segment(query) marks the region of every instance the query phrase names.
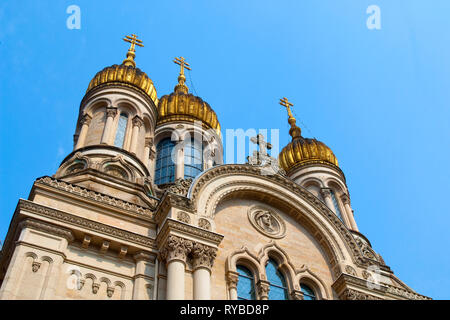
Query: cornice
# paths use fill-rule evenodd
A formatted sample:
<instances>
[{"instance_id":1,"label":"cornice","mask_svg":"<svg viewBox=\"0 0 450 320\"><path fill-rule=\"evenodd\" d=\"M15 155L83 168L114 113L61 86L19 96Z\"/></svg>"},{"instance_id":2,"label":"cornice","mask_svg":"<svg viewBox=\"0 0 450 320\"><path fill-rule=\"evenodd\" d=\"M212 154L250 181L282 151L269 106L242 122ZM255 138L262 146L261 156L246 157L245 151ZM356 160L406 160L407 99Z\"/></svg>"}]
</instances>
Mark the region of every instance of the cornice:
<instances>
[{"instance_id":1,"label":"cornice","mask_svg":"<svg viewBox=\"0 0 450 320\"><path fill-rule=\"evenodd\" d=\"M40 231L57 236L64 238L69 242L71 242L75 239L73 234L71 230L66 228L49 223L30 218L28 218L18 223L18 229L21 230L25 228L28 228Z\"/></svg>"},{"instance_id":2,"label":"cornice","mask_svg":"<svg viewBox=\"0 0 450 320\"><path fill-rule=\"evenodd\" d=\"M132 242L137 244L151 248L155 248L155 241L154 239L137 234L94 221L70 214L56 209L45 207L45 206L21 199L18 205L18 210L25 210L37 215L73 225L81 228L100 233L126 241Z\"/></svg>"},{"instance_id":3,"label":"cornice","mask_svg":"<svg viewBox=\"0 0 450 320\"><path fill-rule=\"evenodd\" d=\"M164 224L159 231L156 240L158 244L163 243L170 233L175 232L179 234L182 234L191 239L203 241L207 243L211 243L218 246L222 240L224 236L220 234L193 226L192 226L169 218L165 220Z\"/></svg>"},{"instance_id":4,"label":"cornice","mask_svg":"<svg viewBox=\"0 0 450 320\"><path fill-rule=\"evenodd\" d=\"M33 188L36 186L43 187L43 186L48 187L80 197L84 199L105 205L121 211L125 210L127 214L130 214L138 218L142 218L154 222L155 213L150 209L113 197L76 185L57 179L46 176L39 178L35 181Z\"/></svg>"}]
</instances>

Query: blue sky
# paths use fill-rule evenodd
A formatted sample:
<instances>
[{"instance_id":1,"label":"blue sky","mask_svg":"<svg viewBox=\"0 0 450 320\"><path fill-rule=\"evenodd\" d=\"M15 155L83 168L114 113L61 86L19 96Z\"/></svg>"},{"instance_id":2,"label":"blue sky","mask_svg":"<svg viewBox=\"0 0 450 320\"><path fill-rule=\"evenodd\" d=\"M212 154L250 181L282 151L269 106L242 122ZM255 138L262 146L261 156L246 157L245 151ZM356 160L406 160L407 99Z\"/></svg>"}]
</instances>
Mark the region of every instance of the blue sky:
<instances>
[{"instance_id":1,"label":"blue sky","mask_svg":"<svg viewBox=\"0 0 450 320\"><path fill-rule=\"evenodd\" d=\"M137 65L153 79L159 97L172 91L179 72L171 59L181 55L187 58L192 68L187 84L214 108L224 129L279 128L281 147L289 142L286 111L278 104L278 99L285 96L295 104L294 110L305 137L316 137L333 149L346 176L358 225L397 276L420 293L436 299L450 299L449 211L448 207L450 142L449 124L450 114L450 23L448 16L450 0L383 0L200 1L83 1L17 1L7 0L0 3L0 106L3 115L0 119L0 211L0 239L4 239L12 215L19 198L27 198L33 182L37 177L54 174L63 158L71 151L79 104L92 77L104 67L122 62L128 46L121 40L125 34L137 33L146 46L137 52ZM73 3L81 8L81 30L70 30L66 27L67 7ZM373 3L381 8L381 30L368 30L366 8Z\"/></svg>"}]
</instances>

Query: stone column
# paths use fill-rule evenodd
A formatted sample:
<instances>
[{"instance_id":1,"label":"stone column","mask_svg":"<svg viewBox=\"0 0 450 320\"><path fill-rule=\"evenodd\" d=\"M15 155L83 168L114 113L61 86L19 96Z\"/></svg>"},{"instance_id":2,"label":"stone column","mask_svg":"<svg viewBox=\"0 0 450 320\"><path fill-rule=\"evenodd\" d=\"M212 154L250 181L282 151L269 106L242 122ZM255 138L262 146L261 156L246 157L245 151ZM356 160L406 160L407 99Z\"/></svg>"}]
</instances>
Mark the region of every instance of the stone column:
<instances>
[{"instance_id":1,"label":"stone column","mask_svg":"<svg viewBox=\"0 0 450 320\"><path fill-rule=\"evenodd\" d=\"M138 141L140 129L141 128L143 124L143 120L138 116L137 115L133 118L132 123L132 134L131 139L130 152L134 154L136 154L137 150Z\"/></svg>"},{"instance_id":2,"label":"stone column","mask_svg":"<svg viewBox=\"0 0 450 320\"><path fill-rule=\"evenodd\" d=\"M232 271L228 271L227 276L227 283L229 290L229 296L230 300L237 300L238 296L237 295L237 287L239 274L236 272Z\"/></svg>"},{"instance_id":3,"label":"stone column","mask_svg":"<svg viewBox=\"0 0 450 320\"><path fill-rule=\"evenodd\" d=\"M321 194L324 199L326 204L329 208L330 209L335 213L336 213L336 209L335 208L332 200L331 195L330 189L326 188L322 188L321 190Z\"/></svg>"},{"instance_id":4,"label":"stone column","mask_svg":"<svg viewBox=\"0 0 450 320\"><path fill-rule=\"evenodd\" d=\"M147 291L146 287L150 282L154 282L149 278L151 273L148 267L149 262L154 264L155 260L155 255L141 251L134 255L133 257L136 262L135 273L134 277L133 296L133 300L143 300L147 299Z\"/></svg>"},{"instance_id":5,"label":"stone column","mask_svg":"<svg viewBox=\"0 0 450 320\"><path fill-rule=\"evenodd\" d=\"M353 230L359 232L356 222L354 218L353 210L351 208L350 203L350 199L348 195L347 194L343 194L341 197L342 202L344 205L348 222L349 222L349 227Z\"/></svg>"},{"instance_id":6,"label":"stone column","mask_svg":"<svg viewBox=\"0 0 450 320\"><path fill-rule=\"evenodd\" d=\"M102 144L111 144L110 139L113 123L115 118L117 114L117 108L108 108L110 107L106 108L106 121L101 141Z\"/></svg>"},{"instance_id":7,"label":"stone column","mask_svg":"<svg viewBox=\"0 0 450 320\"><path fill-rule=\"evenodd\" d=\"M144 153L143 162L147 167L150 171L150 163L149 158L150 160L150 155L151 149L153 145L153 138L149 137L147 137L146 139L145 137L144 149Z\"/></svg>"},{"instance_id":8,"label":"stone column","mask_svg":"<svg viewBox=\"0 0 450 320\"><path fill-rule=\"evenodd\" d=\"M184 142L185 141L181 140L177 142L175 149L176 154L174 155L176 156L175 163L175 180L184 178Z\"/></svg>"},{"instance_id":9,"label":"stone column","mask_svg":"<svg viewBox=\"0 0 450 320\"><path fill-rule=\"evenodd\" d=\"M89 126L91 122L92 118L90 115L86 114L84 114L80 121L82 125L79 136L78 137L77 143L75 147L75 150L83 147L85 143L86 137L88 132Z\"/></svg>"},{"instance_id":10,"label":"stone column","mask_svg":"<svg viewBox=\"0 0 450 320\"><path fill-rule=\"evenodd\" d=\"M259 280L257 284L257 289L260 300L268 300L270 288L270 284L268 281L264 280Z\"/></svg>"},{"instance_id":11,"label":"stone column","mask_svg":"<svg viewBox=\"0 0 450 320\"><path fill-rule=\"evenodd\" d=\"M185 296L185 267L187 256L192 249L193 245L192 241L175 236L169 236L161 251L161 259L166 262L167 272L167 279L166 300L184 300Z\"/></svg>"},{"instance_id":12,"label":"stone column","mask_svg":"<svg viewBox=\"0 0 450 320\"><path fill-rule=\"evenodd\" d=\"M217 253L217 249L212 247L197 243L194 243L192 252L193 258L193 263L192 263L194 272L193 275L194 279L193 294L194 300L211 300L211 270Z\"/></svg>"}]
</instances>

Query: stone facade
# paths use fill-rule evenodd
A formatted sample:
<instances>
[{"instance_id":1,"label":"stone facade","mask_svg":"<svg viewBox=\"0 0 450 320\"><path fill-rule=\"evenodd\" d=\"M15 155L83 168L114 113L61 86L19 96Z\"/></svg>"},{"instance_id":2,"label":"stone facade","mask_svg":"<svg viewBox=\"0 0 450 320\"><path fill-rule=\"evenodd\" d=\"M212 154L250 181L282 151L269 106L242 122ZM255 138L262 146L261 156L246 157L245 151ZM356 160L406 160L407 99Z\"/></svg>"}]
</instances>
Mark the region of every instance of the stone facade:
<instances>
[{"instance_id":1,"label":"stone facade","mask_svg":"<svg viewBox=\"0 0 450 320\"><path fill-rule=\"evenodd\" d=\"M307 284L314 292L317 299L430 299L415 292L397 278L357 228L344 175L336 165L311 162L287 174L282 170L271 173L263 170L264 163L272 165L276 162L266 155L243 165L223 164L223 149L219 133L204 120L200 127L191 129L194 109L186 111L189 116L173 115L157 127L157 98L130 81L119 82L105 77L98 85L90 87L82 101L74 138L74 149L64 160L55 175L37 178L27 200L20 199L14 214L0 256L0 299L109 299L113 300L212 299L237 299L239 278L237 265L244 265L253 273L256 299L268 299L271 287L264 269L269 259L276 261L279 270L285 277L289 299L301 300L305 297L300 284ZM181 128L186 132L198 132L206 150L201 173L194 179L184 179L184 148L178 150L175 180L166 185L155 185L154 180L157 143ZM119 145L116 140L121 115L127 122Z\"/></svg>"}]
</instances>

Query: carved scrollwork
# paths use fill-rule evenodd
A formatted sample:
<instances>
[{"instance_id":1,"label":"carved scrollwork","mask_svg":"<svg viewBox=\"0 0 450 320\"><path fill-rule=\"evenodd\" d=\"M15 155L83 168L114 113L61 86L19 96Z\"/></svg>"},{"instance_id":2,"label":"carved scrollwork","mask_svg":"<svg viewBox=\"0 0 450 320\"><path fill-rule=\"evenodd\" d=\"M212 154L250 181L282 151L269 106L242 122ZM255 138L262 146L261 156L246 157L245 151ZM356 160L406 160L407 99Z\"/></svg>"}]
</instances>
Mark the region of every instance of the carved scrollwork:
<instances>
[{"instance_id":1,"label":"carved scrollwork","mask_svg":"<svg viewBox=\"0 0 450 320\"><path fill-rule=\"evenodd\" d=\"M191 179L183 179L181 178L176 180L174 185L173 185L168 188L168 192L170 192L185 197L187 194L190 186L193 180Z\"/></svg>"},{"instance_id":2,"label":"carved scrollwork","mask_svg":"<svg viewBox=\"0 0 450 320\"><path fill-rule=\"evenodd\" d=\"M345 268L346 273L348 274L356 277L357 276L357 272L356 271L352 266L348 265Z\"/></svg>"},{"instance_id":3,"label":"carved scrollwork","mask_svg":"<svg viewBox=\"0 0 450 320\"><path fill-rule=\"evenodd\" d=\"M346 289L343 293L341 297L341 299L346 300L382 300L381 298L365 293L356 290L350 289Z\"/></svg>"}]
</instances>

